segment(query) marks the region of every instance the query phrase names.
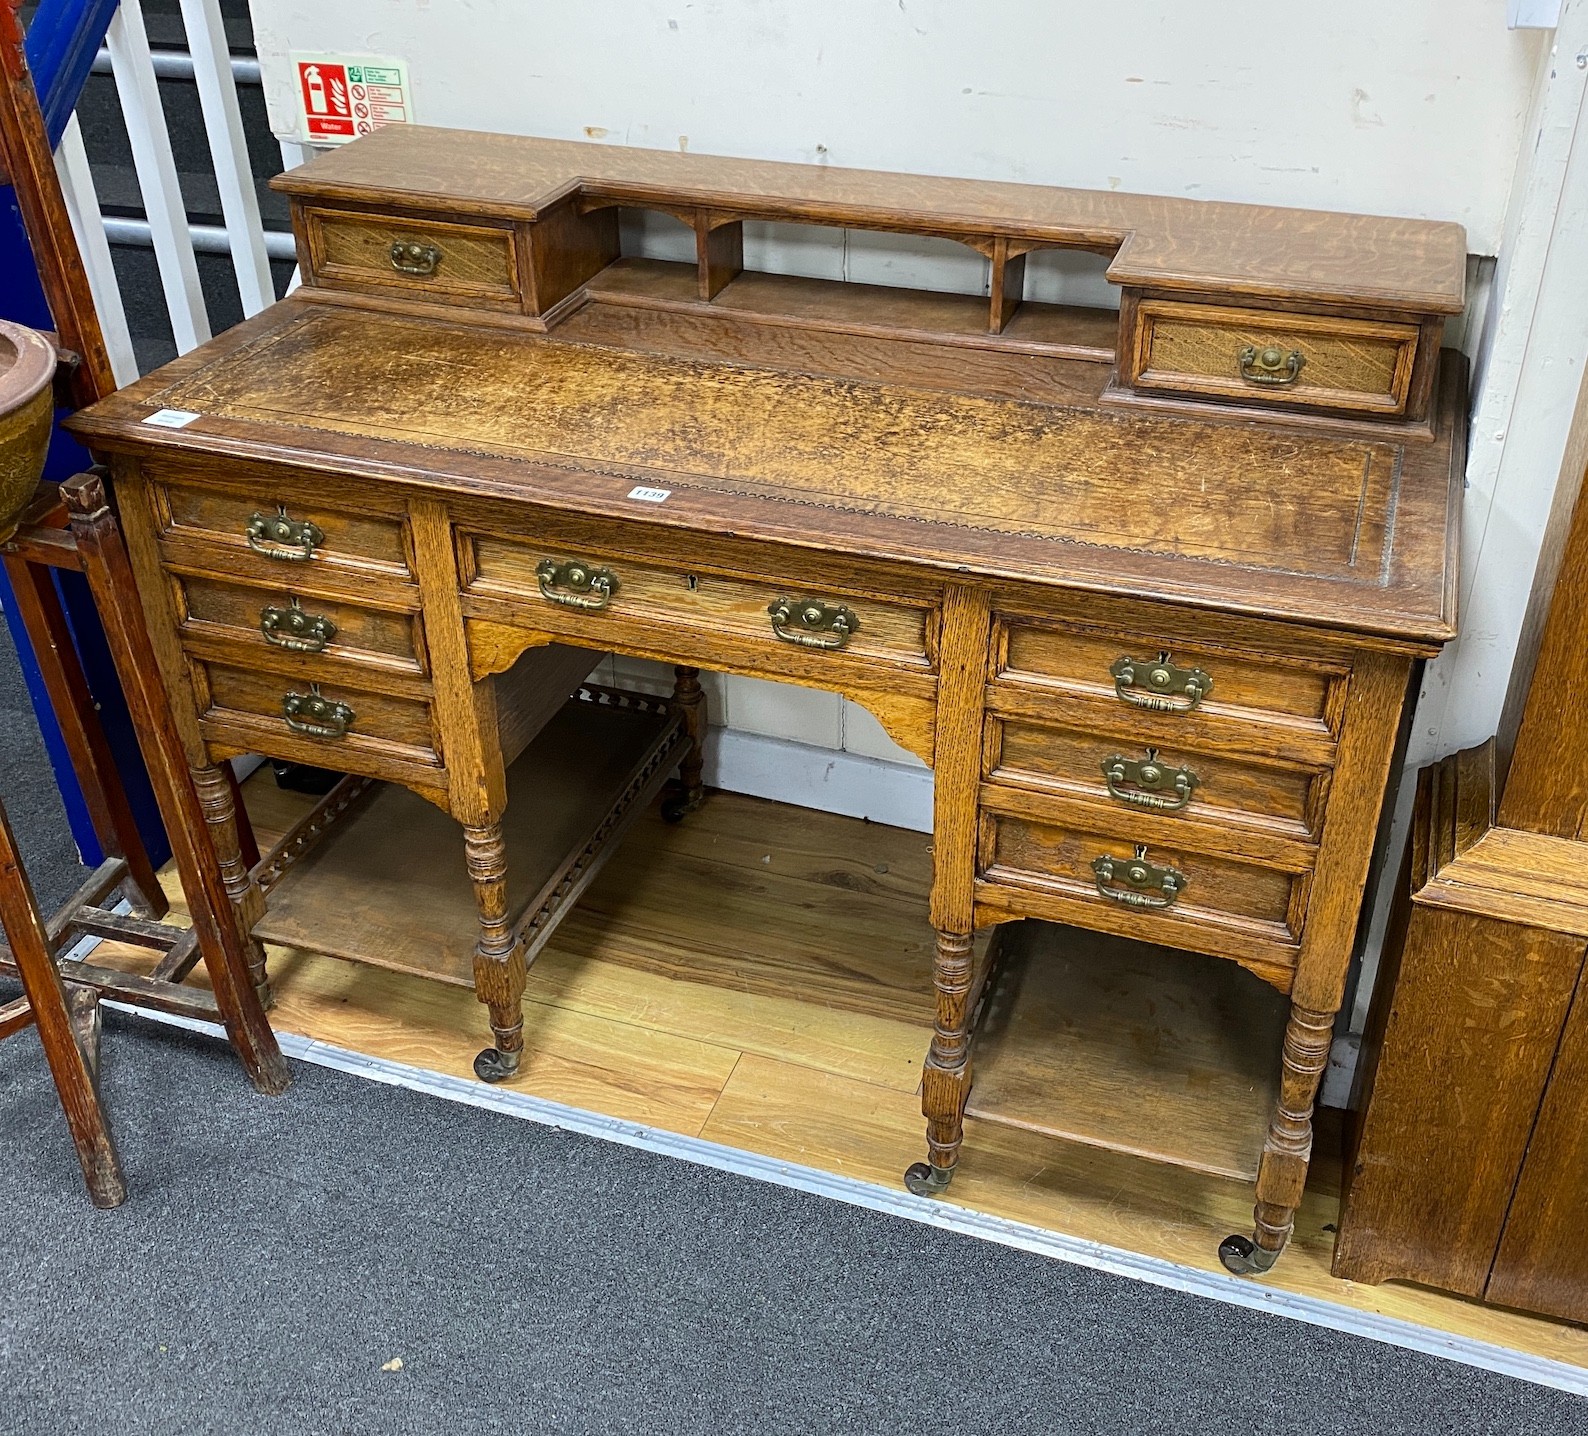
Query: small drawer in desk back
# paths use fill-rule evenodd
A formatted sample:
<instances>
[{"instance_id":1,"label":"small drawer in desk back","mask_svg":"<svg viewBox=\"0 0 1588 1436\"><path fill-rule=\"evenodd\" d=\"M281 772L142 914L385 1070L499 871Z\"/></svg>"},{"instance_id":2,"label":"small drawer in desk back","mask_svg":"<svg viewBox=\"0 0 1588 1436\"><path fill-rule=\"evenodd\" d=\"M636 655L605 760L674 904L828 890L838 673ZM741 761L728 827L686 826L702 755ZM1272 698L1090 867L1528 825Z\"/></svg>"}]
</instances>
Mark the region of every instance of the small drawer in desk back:
<instances>
[{"instance_id":1,"label":"small drawer in desk back","mask_svg":"<svg viewBox=\"0 0 1588 1436\"><path fill-rule=\"evenodd\" d=\"M1302 406L1388 417L1403 416L1407 410L1420 335L1417 325L1151 300L1144 300L1137 306L1135 334L1127 349L1125 381L1136 388L1278 406Z\"/></svg>"},{"instance_id":2,"label":"small drawer in desk back","mask_svg":"<svg viewBox=\"0 0 1588 1436\"><path fill-rule=\"evenodd\" d=\"M434 303L460 302L475 307L513 311L521 309L516 237L512 228L452 223L313 208L303 211L302 224L316 285L389 295Z\"/></svg>"}]
</instances>

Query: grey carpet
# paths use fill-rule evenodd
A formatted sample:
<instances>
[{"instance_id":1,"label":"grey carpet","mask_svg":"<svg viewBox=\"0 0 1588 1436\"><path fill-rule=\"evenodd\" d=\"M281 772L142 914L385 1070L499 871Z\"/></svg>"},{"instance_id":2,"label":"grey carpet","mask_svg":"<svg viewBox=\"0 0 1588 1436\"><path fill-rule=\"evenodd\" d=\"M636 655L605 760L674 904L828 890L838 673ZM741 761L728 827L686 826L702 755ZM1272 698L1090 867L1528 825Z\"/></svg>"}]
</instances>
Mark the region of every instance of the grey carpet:
<instances>
[{"instance_id":1,"label":"grey carpet","mask_svg":"<svg viewBox=\"0 0 1588 1436\"><path fill-rule=\"evenodd\" d=\"M106 1095L133 1194L118 1212L90 1209L30 1033L0 1045L0 1221L0 1430L37 1436L125 1433L777 1432L1548 1433L1588 1432L1588 1408L1574 1397L1437 1359L1101 1274L797 1192L300 1064L285 1098L256 1097L220 1043L114 1017L105 1035Z\"/></svg>"},{"instance_id":2,"label":"grey carpet","mask_svg":"<svg viewBox=\"0 0 1588 1436\"><path fill-rule=\"evenodd\" d=\"M839 1203L299 1064L293 1089L277 1100L254 1095L222 1044L111 1013L104 1040L104 1092L132 1195L117 1212L92 1210L32 1032L0 1044L0 1432L22 1436L365 1433L894 1433L1393 1433L1588 1434L1588 1408L1580 1399L1469 1367L1078 1268ZM20 805L29 859L46 887L71 887L77 868L25 703L0 679L0 793Z\"/></svg>"}]
</instances>

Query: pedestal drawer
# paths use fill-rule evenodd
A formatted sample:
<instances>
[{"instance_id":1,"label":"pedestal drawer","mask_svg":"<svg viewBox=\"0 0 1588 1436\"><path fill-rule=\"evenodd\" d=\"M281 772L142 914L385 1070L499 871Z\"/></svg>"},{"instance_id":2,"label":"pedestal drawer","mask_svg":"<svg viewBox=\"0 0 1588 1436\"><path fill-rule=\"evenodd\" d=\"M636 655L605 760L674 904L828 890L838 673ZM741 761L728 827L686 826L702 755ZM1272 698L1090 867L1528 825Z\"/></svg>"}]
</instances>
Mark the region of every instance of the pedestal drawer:
<instances>
[{"instance_id":1,"label":"pedestal drawer","mask_svg":"<svg viewBox=\"0 0 1588 1436\"><path fill-rule=\"evenodd\" d=\"M338 683L189 660L195 673L196 698L207 737L219 735L237 738L267 753L298 757L307 747L315 750L312 760L326 767L380 773L380 760L435 765L440 761L430 704L422 699L394 697Z\"/></svg>"},{"instance_id":2,"label":"pedestal drawer","mask_svg":"<svg viewBox=\"0 0 1588 1436\"><path fill-rule=\"evenodd\" d=\"M1407 406L1420 332L1416 325L1150 300L1139 303L1128 380L1136 388L1234 399L1267 405L1304 406L1388 416L1403 415Z\"/></svg>"},{"instance_id":3,"label":"pedestal drawer","mask_svg":"<svg viewBox=\"0 0 1588 1436\"><path fill-rule=\"evenodd\" d=\"M262 486L251 491L160 480L151 485L162 539L170 546L216 546L215 563L225 567L233 555L245 556L254 572L279 563L282 575L309 570L326 575L341 575L355 582L363 579L411 581L405 523L399 518L339 511L317 502L302 502L292 494Z\"/></svg>"},{"instance_id":4,"label":"pedestal drawer","mask_svg":"<svg viewBox=\"0 0 1588 1436\"><path fill-rule=\"evenodd\" d=\"M313 654L363 667L417 675L424 671L424 645L419 614L389 612L299 592L287 584L278 589L226 582L205 576L173 575L178 593L177 611L185 639L202 638L236 645L239 657L261 642L286 652Z\"/></svg>"},{"instance_id":5,"label":"pedestal drawer","mask_svg":"<svg viewBox=\"0 0 1588 1436\"><path fill-rule=\"evenodd\" d=\"M1013 620L1006 622L997 679L1060 699L1067 694L1111 700L1103 711L1125 715L1147 715L1169 721L1186 719L1185 732L1234 719L1245 725L1256 723L1328 739L1336 735L1344 710L1348 666L1178 642L1172 634L1105 632Z\"/></svg>"},{"instance_id":6,"label":"pedestal drawer","mask_svg":"<svg viewBox=\"0 0 1588 1436\"><path fill-rule=\"evenodd\" d=\"M1305 912L1307 874L1273 869L1166 844L1143 845L1132 840L1127 824L1112 832L1034 821L1023 817L983 811L978 871L985 881L1079 901L1093 912L1089 920L1107 925L1105 913L1129 913L1147 921L1163 916L1241 930L1285 944L1297 942Z\"/></svg>"},{"instance_id":7,"label":"pedestal drawer","mask_svg":"<svg viewBox=\"0 0 1588 1436\"><path fill-rule=\"evenodd\" d=\"M1255 759L1202 751L1183 745L1155 747L1130 738L1103 735L1025 719L989 717L983 776L999 784L1105 804L1125 813L1183 814L1206 821L1255 828L1298 838L1314 838L1320 830L1329 770L1260 762Z\"/></svg>"}]
</instances>

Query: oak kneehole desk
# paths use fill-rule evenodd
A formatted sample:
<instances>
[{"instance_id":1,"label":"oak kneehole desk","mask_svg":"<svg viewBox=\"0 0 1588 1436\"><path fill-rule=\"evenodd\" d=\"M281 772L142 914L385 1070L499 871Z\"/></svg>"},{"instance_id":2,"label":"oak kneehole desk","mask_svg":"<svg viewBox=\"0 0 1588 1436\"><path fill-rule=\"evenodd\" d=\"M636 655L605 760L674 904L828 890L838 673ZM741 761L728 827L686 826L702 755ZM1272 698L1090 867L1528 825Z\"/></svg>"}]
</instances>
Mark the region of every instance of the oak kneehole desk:
<instances>
[{"instance_id":1,"label":"oak kneehole desk","mask_svg":"<svg viewBox=\"0 0 1588 1436\"><path fill-rule=\"evenodd\" d=\"M629 821L675 771L674 813L700 801L701 667L833 689L866 707L935 773L936 1024L922 1082L929 1158L907 1176L914 1191L942 1191L960 1156L979 930L1029 915L1232 960L1289 996L1278 1096L1258 1172L1255 1237L1224 1244L1232 1268L1264 1270L1287 1241L1310 1155L1312 1109L1342 994L1384 791L1416 666L1451 637L1465 372L1439 349L1443 319L1463 306L1464 238L1456 226L768 164L401 127L379 132L277 181L292 197L304 283L299 293L73 420L74 430L110 459L141 592L244 930L289 941L309 887L357 868L332 852L340 816L384 803L384 824L461 823L469 952L436 929L434 965L471 975L496 1037L476 1071L501 1081L519 1066L526 965ZM957 239L988 256L991 292L977 298L746 272L744 221L827 223ZM351 776L251 874L238 856L230 794L213 764L244 751L330 766ZM1026 255L1046 247L1108 253L1119 313L1023 301ZM623 254L622 206L665 210L695 230L693 265ZM582 683L608 651L677 664L671 703ZM351 894L306 945L352 954L362 926L392 921ZM411 938L436 915L400 913Z\"/></svg>"}]
</instances>

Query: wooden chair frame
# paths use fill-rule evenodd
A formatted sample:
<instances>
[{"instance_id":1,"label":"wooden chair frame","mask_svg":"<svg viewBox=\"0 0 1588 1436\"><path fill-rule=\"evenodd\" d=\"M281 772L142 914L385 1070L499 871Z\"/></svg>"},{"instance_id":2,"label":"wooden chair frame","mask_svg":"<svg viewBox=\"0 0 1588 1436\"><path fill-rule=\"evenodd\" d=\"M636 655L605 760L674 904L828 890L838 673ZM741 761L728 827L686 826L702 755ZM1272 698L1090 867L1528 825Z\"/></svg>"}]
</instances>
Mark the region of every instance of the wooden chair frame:
<instances>
[{"instance_id":1,"label":"wooden chair frame","mask_svg":"<svg viewBox=\"0 0 1588 1436\"><path fill-rule=\"evenodd\" d=\"M290 1079L248 968L243 937L232 912L211 832L159 679L132 572L100 469L44 487L15 536L0 549L50 691L107 860L43 932L49 962L82 936L93 935L150 947L162 954L151 975L128 974L82 961L60 961L58 979L139 1006L221 1022L255 1088L270 1094L284 1090ZM9 0L0 0L0 181L13 185L57 330L63 361L56 380L59 403L80 407L114 391L116 385L26 61L19 17ZM168 906L137 833L60 608L49 569L83 572L95 602L167 831L192 920L191 934L157 923ZM32 983L40 983L35 922L20 922ZM100 905L119 887L142 911L127 917ZM202 958L214 992L183 985L182 980ZM13 947L0 967L22 975L22 948ZM31 1020L54 1024L35 1007Z\"/></svg>"}]
</instances>

